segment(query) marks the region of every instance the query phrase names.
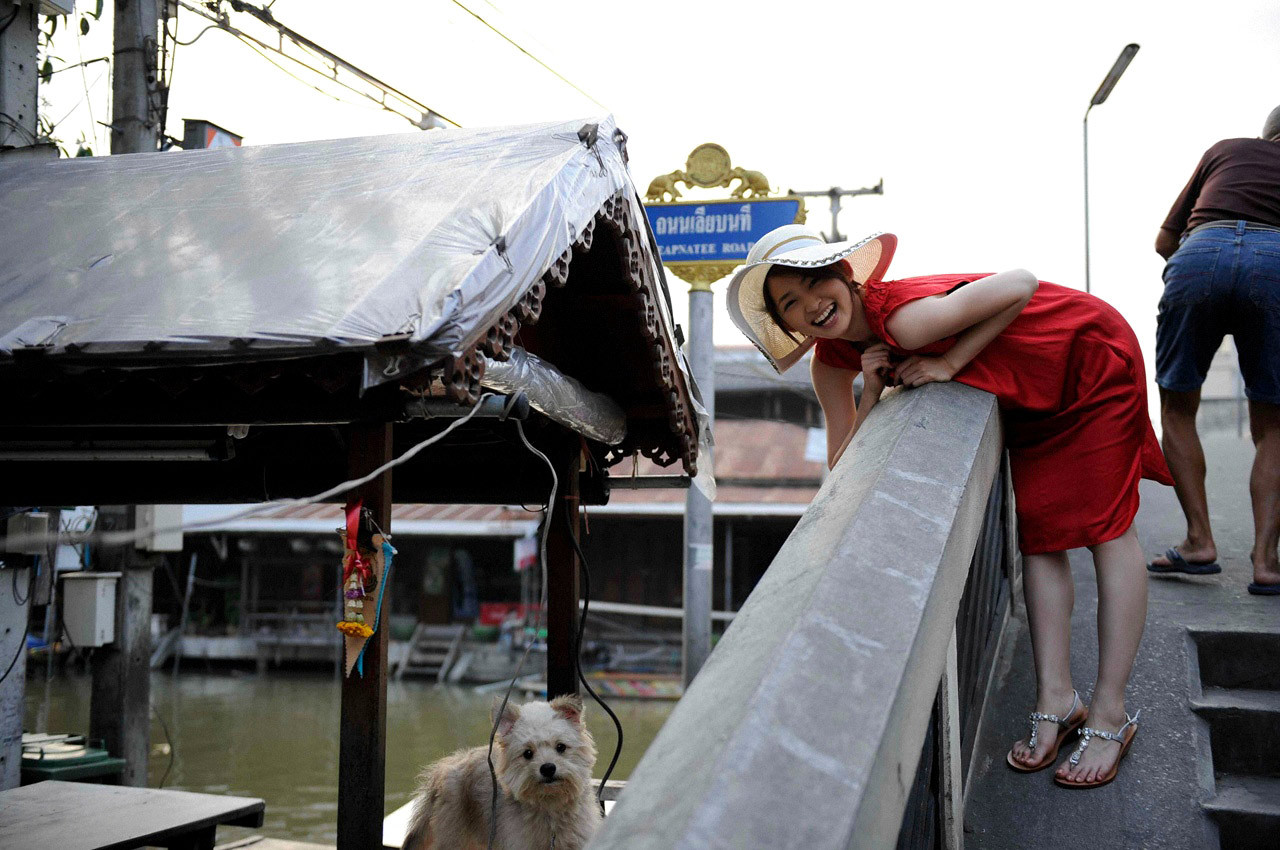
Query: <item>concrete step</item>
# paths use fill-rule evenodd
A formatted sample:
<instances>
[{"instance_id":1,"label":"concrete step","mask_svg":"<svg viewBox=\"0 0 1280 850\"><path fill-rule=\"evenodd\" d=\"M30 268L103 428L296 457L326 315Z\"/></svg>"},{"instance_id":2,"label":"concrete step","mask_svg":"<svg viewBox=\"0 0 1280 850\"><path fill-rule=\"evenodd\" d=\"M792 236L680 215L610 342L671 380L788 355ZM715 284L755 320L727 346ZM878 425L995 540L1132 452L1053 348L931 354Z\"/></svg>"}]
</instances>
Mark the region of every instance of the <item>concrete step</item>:
<instances>
[{"instance_id":1,"label":"concrete step","mask_svg":"<svg viewBox=\"0 0 1280 850\"><path fill-rule=\"evenodd\" d=\"M1273 776L1280 761L1280 691L1262 690L1209 688L1202 697L1191 700L1191 708L1207 722L1210 730L1210 744L1215 774L1254 776Z\"/></svg>"},{"instance_id":2,"label":"concrete step","mask_svg":"<svg viewBox=\"0 0 1280 850\"><path fill-rule=\"evenodd\" d=\"M1210 687L1205 689L1201 697L1191 701L1192 709L1203 714L1228 711L1242 711L1270 713L1280 715L1280 691L1251 689L1223 688Z\"/></svg>"},{"instance_id":3,"label":"concrete step","mask_svg":"<svg viewBox=\"0 0 1280 850\"><path fill-rule=\"evenodd\" d=\"M1217 794L1203 805L1206 813L1217 823L1222 850L1273 850L1280 845L1280 778L1257 776L1220 776L1217 780Z\"/></svg>"},{"instance_id":4,"label":"concrete step","mask_svg":"<svg viewBox=\"0 0 1280 850\"><path fill-rule=\"evenodd\" d=\"M1203 688L1215 688L1280 690L1280 666L1273 662L1280 656L1280 631L1272 630L1229 631L1192 629L1191 635L1196 644L1199 678Z\"/></svg>"}]
</instances>

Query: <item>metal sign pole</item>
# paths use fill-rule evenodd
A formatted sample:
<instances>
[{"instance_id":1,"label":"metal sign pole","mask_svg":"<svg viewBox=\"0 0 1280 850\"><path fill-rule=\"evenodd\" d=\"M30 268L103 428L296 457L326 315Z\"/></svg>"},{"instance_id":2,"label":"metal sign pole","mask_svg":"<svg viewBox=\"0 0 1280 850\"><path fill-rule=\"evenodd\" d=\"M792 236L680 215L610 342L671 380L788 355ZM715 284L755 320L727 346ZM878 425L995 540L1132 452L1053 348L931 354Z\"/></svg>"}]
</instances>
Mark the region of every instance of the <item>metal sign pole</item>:
<instances>
[{"instance_id":1,"label":"metal sign pole","mask_svg":"<svg viewBox=\"0 0 1280 850\"><path fill-rule=\"evenodd\" d=\"M711 651L712 582L714 558L713 529L713 504L696 485L687 491L684 531L684 602L682 670L686 689L702 667ZM688 349L690 367L701 394L710 421L714 422L715 379L713 329L713 295L709 281L690 284L689 303L690 331ZM699 464L714 469L714 459L708 447L698 459Z\"/></svg>"}]
</instances>

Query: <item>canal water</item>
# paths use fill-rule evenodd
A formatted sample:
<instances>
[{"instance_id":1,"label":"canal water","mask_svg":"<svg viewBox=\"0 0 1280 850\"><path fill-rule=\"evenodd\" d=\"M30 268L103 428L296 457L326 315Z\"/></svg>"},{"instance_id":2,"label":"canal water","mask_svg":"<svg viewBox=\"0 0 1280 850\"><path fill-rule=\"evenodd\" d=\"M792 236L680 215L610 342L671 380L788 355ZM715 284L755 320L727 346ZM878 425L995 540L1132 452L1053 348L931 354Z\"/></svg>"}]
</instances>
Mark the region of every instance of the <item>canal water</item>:
<instances>
[{"instance_id":1,"label":"canal water","mask_svg":"<svg viewBox=\"0 0 1280 850\"><path fill-rule=\"evenodd\" d=\"M184 671L177 677L163 671L151 674L153 710L148 785L179 790L257 797L266 800L265 824L259 829L219 828L219 844L249 834L330 844L336 841L337 782L340 686L332 674L287 673L207 673ZM386 814L411 800L414 778L422 766L457 749L487 743L491 694L481 694L468 687L435 685L421 680L388 683L386 789ZM27 680L24 730L87 734L91 685L89 674L69 672L46 682L37 670ZM612 778L625 780L674 706L674 701L610 699L609 703L622 722L625 746ZM612 722L597 705L588 702L587 720L600 752L595 775L602 775L615 748L616 736Z\"/></svg>"}]
</instances>

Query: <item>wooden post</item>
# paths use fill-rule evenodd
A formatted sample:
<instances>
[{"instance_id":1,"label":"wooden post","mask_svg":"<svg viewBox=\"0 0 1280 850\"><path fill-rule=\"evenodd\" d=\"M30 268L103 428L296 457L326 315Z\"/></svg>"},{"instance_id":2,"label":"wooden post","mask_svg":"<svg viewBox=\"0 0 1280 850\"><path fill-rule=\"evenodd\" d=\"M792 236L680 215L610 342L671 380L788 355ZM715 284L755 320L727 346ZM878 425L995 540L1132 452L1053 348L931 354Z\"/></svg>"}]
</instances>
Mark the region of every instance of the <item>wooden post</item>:
<instances>
[{"instance_id":1,"label":"wooden post","mask_svg":"<svg viewBox=\"0 0 1280 850\"><path fill-rule=\"evenodd\" d=\"M150 622L152 610L152 577L157 557L139 553L131 543L123 546L102 548L96 568L105 571L119 571L121 576L116 588L115 643L94 650L91 663L92 677L89 728L89 737L103 740L109 755L126 759L120 785L142 787L148 786L148 763L150 752ZM104 507L99 508L99 527L105 531L136 528L134 507Z\"/></svg>"},{"instance_id":2,"label":"wooden post","mask_svg":"<svg viewBox=\"0 0 1280 850\"><path fill-rule=\"evenodd\" d=\"M387 660L389 625L384 620L367 644L363 662L363 676L354 671L342 680L337 827L337 846L346 850L375 850L382 847L382 828L385 800L386 711ZM353 477L365 474L392 459L392 425L388 423L352 425L349 434L349 474ZM357 491L383 532L391 533L391 475L389 471ZM390 610L389 594L384 592L382 606L384 613Z\"/></svg>"},{"instance_id":3,"label":"wooden post","mask_svg":"<svg viewBox=\"0 0 1280 850\"><path fill-rule=\"evenodd\" d=\"M547 535L547 610L545 616L547 631L547 698L579 693L574 656L574 642L579 613L580 590L577 554L573 542L579 535L579 477L582 455L581 444L575 440L551 458L557 465L559 484Z\"/></svg>"}]
</instances>

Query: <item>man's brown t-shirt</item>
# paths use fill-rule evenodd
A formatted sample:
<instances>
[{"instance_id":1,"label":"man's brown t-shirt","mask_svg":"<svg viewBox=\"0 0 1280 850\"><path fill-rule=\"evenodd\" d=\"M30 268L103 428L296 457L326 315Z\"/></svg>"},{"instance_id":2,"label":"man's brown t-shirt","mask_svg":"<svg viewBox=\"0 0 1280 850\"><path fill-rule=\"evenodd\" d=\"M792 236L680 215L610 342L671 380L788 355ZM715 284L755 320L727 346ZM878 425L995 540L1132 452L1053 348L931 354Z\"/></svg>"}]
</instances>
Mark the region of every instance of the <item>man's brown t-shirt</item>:
<instances>
[{"instance_id":1,"label":"man's brown t-shirt","mask_svg":"<svg viewBox=\"0 0 1280 850\"><path fill-rule=\"evenodd\" d=\"M1162 228L1176 236L1203 223L1219 220L1243 220L1280 227L1280 141L1242 138L1219 141L1208 149L1202 157L1192 177L1174 204Z\"/></svg>"}]
</instances>

